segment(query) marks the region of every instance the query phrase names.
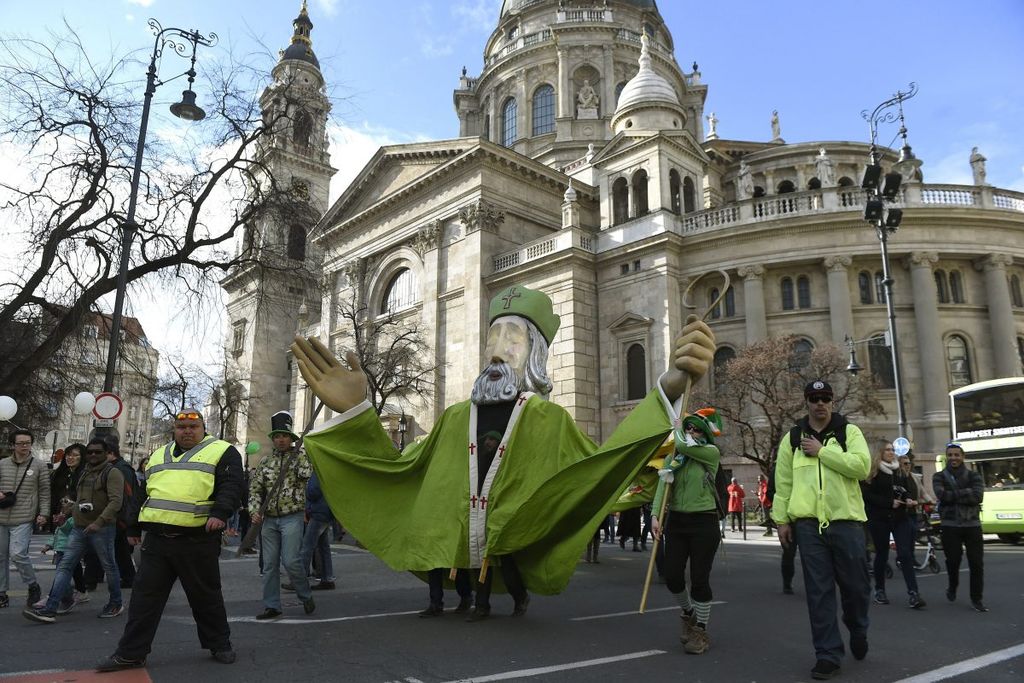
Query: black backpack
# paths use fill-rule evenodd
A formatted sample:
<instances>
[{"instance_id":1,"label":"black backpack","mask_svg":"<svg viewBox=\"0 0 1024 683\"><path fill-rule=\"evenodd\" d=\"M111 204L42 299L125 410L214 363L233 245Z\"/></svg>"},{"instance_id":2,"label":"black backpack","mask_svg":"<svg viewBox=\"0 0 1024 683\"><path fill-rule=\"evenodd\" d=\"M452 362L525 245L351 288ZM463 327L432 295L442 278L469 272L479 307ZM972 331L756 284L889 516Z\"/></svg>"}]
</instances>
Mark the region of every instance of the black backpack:
<instances>
[{"instance_id":1,"label":"black backpack","mask_svg":"<svg viewBox=\"0 0 1024 683\"><path fill-rule=\"evenodd\" d=\"M124 488L121 507L117 514L117 525L119 529L125 530L137 524L142 501L136 476L130 465L121 458L117 458L114 462L105 467L101 475L100 485L105 488L109 471L116 467L122 475L124 480Z\"/></svg>"},{"instance_id":2,"label":"black backpack","mask_svg":"<svg viewBox=\"0 0 1024 683\"><path fill-rule=\"evenodd\" d=\"M710 467L701 463L705 470L704 480L706 485L711 485L714 496L719 520L725 519L727 515L727 508L724 501L728 500L728 489L729 481L723 468L719 465L714 475L711 472Z\"/></svg>"},{"instance_id":3,"label":"black backpack","mask_svg":"<svg viewBox=\"0 0 1024 683\"><path fill-rule=\"evenodd\" d=\"M834 437L842 450L846 452L846 427L848 423L846 419L836 413L825 430L831 429ZM802 420L789 431L789 438L792 451L794 452L799 448L802 435L806 424L806 420Z\"/></svg>"}]
</instances>

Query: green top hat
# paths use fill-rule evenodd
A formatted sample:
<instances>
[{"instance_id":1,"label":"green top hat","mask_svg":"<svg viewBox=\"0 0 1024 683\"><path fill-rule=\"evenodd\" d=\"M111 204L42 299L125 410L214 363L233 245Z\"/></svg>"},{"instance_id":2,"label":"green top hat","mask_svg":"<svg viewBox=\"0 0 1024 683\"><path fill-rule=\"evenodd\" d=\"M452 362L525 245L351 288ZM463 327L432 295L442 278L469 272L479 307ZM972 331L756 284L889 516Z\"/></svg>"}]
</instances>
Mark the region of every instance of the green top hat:
<instances>
[{"instance_id":1,"label":"green top hat","mask_svg":"<svg viewBox=\"0 0 1024 683\"><path fill-rule=\"evenodd\" d=\"M542 292L519 285L514 285L500 291L490 302L488 318L490 324L500 317L510 315L516 315L528 319L538 328L550 345L560 323L560 319L553 311L551 299Z\"/></svg>"}]
</instances>

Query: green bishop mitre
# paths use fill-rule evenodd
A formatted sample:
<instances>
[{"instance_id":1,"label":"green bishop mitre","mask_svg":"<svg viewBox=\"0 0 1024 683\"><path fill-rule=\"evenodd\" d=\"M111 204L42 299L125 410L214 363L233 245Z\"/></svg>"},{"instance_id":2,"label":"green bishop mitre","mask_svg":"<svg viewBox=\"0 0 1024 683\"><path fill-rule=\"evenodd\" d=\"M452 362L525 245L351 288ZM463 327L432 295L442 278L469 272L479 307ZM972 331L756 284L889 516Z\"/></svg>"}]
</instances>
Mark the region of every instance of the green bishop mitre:
<instances>
[{"instance_id":1,"label":"green bishop mitre","mask_svg":"<svg viewBox=\"0 0 1024 683\"><path fill-rule=\"evenodd\" d=\"M502 290L491 300L488 317L491 324L501 316L516 315L526 318L535 324L550 345L560 324L560 318L553 311L551 299L542 292L519 285L514 285Z\"/></svg>"}]
</instances>

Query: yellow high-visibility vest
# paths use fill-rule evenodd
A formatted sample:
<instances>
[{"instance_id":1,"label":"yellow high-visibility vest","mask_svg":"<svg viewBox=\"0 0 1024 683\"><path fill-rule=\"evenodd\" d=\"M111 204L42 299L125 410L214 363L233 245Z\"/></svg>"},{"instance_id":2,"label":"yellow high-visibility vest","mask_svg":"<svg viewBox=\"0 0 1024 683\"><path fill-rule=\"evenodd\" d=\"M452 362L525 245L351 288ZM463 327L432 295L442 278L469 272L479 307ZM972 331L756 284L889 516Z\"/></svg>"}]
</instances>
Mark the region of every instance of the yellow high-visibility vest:
<instances>
[{"instance_id":1,"label":"yellow high-visibility vest","mask_svg":"<svg viewBox=\"0 0 1024 683\"><path fill-rule=\"evenodd\" d=\"M146 468L147 500L143 503L139 516L140 523L155 523L187 527L205 526L214 505L213 496L216 468L221 458L230 446L228 442L207 435L202 441L177 458L173 457L175 445L173 441L153 452Z\"/></svg>"}]
</instances>

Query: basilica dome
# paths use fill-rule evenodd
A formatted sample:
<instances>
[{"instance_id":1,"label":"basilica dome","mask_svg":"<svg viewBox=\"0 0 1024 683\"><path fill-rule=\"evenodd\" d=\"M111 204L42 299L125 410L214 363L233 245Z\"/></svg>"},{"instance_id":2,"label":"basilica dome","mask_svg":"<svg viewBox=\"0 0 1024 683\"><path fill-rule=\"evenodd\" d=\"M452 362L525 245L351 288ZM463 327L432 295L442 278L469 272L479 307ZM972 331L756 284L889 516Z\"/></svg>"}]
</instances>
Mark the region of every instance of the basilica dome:
<instances>
[{"instance_id":1,"label":"basilica dome","mask_svg":"<svg viewBox=\"0 0 1024 683\"><path fill-rule=\"evenodd\" d=\"M502 17L511 12L545 1L546 0L504 0L499 16ZM656 0L617 0L618 4L629 5L641 9L651 9L657 11ZM551 4L554 4L554 0L550 0Z\"/></svg>"}]
</instances>

